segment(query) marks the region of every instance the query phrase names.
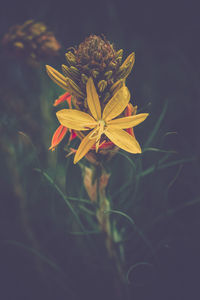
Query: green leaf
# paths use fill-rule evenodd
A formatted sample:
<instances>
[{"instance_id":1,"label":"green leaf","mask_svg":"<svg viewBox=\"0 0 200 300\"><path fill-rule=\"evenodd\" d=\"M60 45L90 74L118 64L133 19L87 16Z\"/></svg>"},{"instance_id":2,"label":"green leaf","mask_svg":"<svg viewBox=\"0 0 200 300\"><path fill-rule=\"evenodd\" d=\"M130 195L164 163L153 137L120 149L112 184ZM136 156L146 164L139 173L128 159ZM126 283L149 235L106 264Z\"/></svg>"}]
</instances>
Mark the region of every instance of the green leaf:
<instances>
[{"instance_id":1,"label":"green leaf","mask_svg":"<svg viewBox=\"0 0 200 300\"><path fill-rule=\"evenodd\" d=\"M144 146L144 148L148 147L151 143L156 135L160 127L162 120L163 120L167 110L168 105L168 101L166 101L160 116L156 123L154 128L151 133Z\"/></svg>"},{"instance_id":2,"label":"green leaf","mask_svg":"<svg viewBox=\"0 0 200 300\"><path fill-rule=\"evenodd\" d=\"M48 265L53 269L59 272L59 273L63 273L61 268L51 260L46 257L47 256L40 253L40 252L35 249L23 244L23 243L17 241L11 240L6 240L2 243L13 245L19 247L36 256Z\"/></svg>"},{"instance_id":3,"label":"green leaf","mask_svg":"<svg viewBox=\"0 0 200 300\"><path fill-rule=\"evenodd\" d=\"M129 276L131 272L131 271L140 266L154 267L153 266L153 265L147 262L140 262L138 263L137 263L131 266L128 271L126 275L126 279L129 284L130 284L129 277Z\"/></svg>"},{"instance_id":4,"label":"green leaf","mask_svg":"<svg viewBox=\"0 0 200 300\"><path fill-rule=\"evenodd\" d=\"M133 219L125 213L121 211L115 210L106 210L104 211L105 215L107 213L113 213L118 214L125 217L127 219L128 219L131 224L134 225L135 223Z\"/></svg>"},{"instance_id":5,"label":"green leaf","mask_svg":"<svg viewBox=\"0 0 200 300\"><path fill-rule=\"evenodd\" d=\"M144 153L147 152L151 152L166 153L173 154L177 154L177 152L173 150L167 150L150 147L146 147L148 148L144 148L142 152Z\"/></svg>"},{"instance_id":6,"label":"green leaf","mask_svg":"<svg viewBox=\"0 0 200 300\"><path fill-rule=\"evenodd\" d=\"M188 158L172 161L162 165L160 165L160 160L157 165L154 165L143 171L137 176L142 177L143 177L152 173L157 169L158 170L162 170L166 168L181 164L188 163L196 160L196 157L191 157L193 158Z\"/></svg>"},{"instance_id":7,"label":"green leaf","mask_svg":"<svg viewBox=\"0 0 200 300\"><path fill-rule=\"evenodd\" d=\"M104 213L113 213L121 215L125 217L131 224L138 235L139 235L146 245L150 250L153 256L155 256L155 252L153 247L152 246L150 242L146 237L142 231L140 229L135 223L133 219L125 213L121 211L115 210L106 210L108 211L104 211Z\"/></svg>"},{"instance_id":8,"label":"green leaf","mask_svg":"<svg viewBox=\"0 0 200 300\"><path fill-rule=\"evenodd\" d=\"M127 160L130 164L132 168L131 167L131 172L129 174L129 180L124 184L115 192L112 194L112 198L114 198L119 194L121 193L128 188L128 187L132 182L133 177L134 173L135 171L136 173L136 166L135 164L129 156L124 152L118 151L117 155L118 154L119 154L127 159Z\"/></svg>"},{"instance_id":9,"label":"green leaf","mask_svg":"<svg viewBox=\"0 0 200 300\"><path fill-rule=\"evenodd\" d=\"M80 226L84 233L85 231L85 229L78 215L71 204L68 200L68 199L58 186L57 186L53 180L47 173L40 169L37 168L35 169L34 170L42 174L52 186L56 189L58 193L62 198L65 202L70 210L74 216L77 222Z\"/></svg>"}]
</instances>

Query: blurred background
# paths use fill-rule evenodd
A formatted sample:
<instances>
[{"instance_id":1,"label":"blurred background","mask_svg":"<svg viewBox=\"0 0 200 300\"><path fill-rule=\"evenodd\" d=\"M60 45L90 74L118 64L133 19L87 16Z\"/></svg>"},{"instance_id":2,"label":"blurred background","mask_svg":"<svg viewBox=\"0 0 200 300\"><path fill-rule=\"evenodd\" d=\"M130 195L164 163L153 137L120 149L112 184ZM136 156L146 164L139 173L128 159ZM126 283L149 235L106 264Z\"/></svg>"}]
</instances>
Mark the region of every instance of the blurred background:
<instances>
[{"instance_id":1,"label":"blurred background","mask_svg":"<svg viewBox=\"0 0 200 300\"><path fill-rule=\"evenodd\" d=\"M199 139L200 83L200 47L199 36L200 26L198 5L192 1L156 2L105 0L99 1L15 1L8 0L1 3L0 22L1 52L0 95L1 106L0 115L0 165L1 169L0 178L0 300L21 299L115 299L113 295L113 272L103 244L103 239L94 220L91 207L84 208L76 199L81 198L88 199L87 194L83 187L80 188L81 172L79 167L73 165L72 157L65 158L64 143L54 152L48 151L53 133L58 126L53 105L54 100L64 92L51 81L45 72L45 64L49 64L60 71L61 64L65 63L64 54L69 47L77 46L90 34L104 34L117 50L124 49L124 58L134 51L136 55L135 65L127 81L132 97L132 103L137 104L139 110L150 113L149 118L134 131L145 152L140 157L116 155L108 165L112 173L108 188L113 209L125 212L134 220L137 227L132 228L127 219L113 214L119 228L125 228L125 246L127 279L130 299L199 299L200 295L199 283L200 269L200 207L199 162L200 144ZM57 40L51 39L55 51L51 52L41 50L29 57L30 49L27 55L19 55L20 45L16 45L17 53L10 53L6 45L5 36L11 26L24 24L28 19L44 23ZM91 234L85 235L80 233L80 229L66 204L62 192L74 200L73 205L84 225Z\"/></svg>"}]
</instances>

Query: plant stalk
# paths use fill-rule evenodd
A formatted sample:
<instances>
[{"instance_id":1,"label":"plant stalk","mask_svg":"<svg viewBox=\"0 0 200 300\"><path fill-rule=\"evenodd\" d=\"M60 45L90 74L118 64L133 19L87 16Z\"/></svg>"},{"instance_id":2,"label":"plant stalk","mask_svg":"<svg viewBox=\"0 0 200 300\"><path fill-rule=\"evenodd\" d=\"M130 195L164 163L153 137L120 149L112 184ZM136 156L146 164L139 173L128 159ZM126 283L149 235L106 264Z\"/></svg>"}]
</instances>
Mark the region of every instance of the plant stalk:
<instances>
[{"instance_id":1,"label":"plant stalk","mask_svg":"<svg viewBox=\"0 0 200 300\"><path fill-rule=\"evenodd\" d=\"M83 179L85 188L89 196L91 201L97 205L96 215L99 226L101 230L105 237L105 245L109 257L113 263L114 275L115 273L114 281L115 299L120 300L124 300L128 299L127 285L124 274L124 263L123 246L120 242L120 249L118 243L121 238L119 233L116 227L116 223L111 221L109 212L111 209L110 201L106 194L106 190L109 181L110 175L101 164L96 165L91 165L91 168L84 166L82 167L83 175Z\"/></svg>"}]
</instances>

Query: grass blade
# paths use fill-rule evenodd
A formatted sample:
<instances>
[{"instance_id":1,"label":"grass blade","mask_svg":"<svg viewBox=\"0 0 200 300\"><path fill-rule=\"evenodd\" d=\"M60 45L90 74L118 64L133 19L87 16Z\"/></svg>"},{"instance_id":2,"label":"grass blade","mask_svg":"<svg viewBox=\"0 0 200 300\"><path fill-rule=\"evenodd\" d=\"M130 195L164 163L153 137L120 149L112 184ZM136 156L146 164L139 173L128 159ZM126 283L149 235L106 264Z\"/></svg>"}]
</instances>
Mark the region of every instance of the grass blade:
<instances>
[{"instance_id":1,"label":"grass blade","mask_svg":"<svg viewBox=\"0 0 200 300\"><path fill-rule=\"evenodd\" d=\"M104 211L105 215L107 213L113 213L118 214L125 217L127 219L128 219L131 224L134 225L135 223L133 219L125 213L121 211L115 210L106 210Z\"/></svg>"},{"instance_id":2,"label":"grass blade","mask_svg":"<svg viewBox=\"0 0 200 300\"><path fill-rule=\"evenodd\" d=\"M85 229L78 215L71 204L68 200L68 199L58 186L57 186L53 180L47 173L40 169L37 168L35 169L34 170L42 174L52 186L56 189L58 193L62 198L65 202L70 210L74 216L77 222L80 226L83 232L85 232Z\"/></svg>"},{"instance_id":3,"label":"grass blade","mask_svg":"<svg viewBox=\"0 0 200 300\"><path fill-rule=\"evenodd\" d=\"M191 162L196 160L196 158L195 157L189 158L188 158L172 161L162 165L159 165L159 161L157 166L154 165L145 170L138 175L139 177L143 177L152 173L156 170L154 169L161 170L162 170L169 167L177 165Z\"/></svg>"},{"instance_id":4,"label":"grass blade","mask_svg":"<svg viewBox=\"0 0 200 300\"><path fill-rule=\"evenodd\" d=\"M144 148L148 147L151 144L159 129L162 121L163 120L167 110L168 105L168 101L166 101L162 111L159 118L156 123L154 128L151 133L144 146Z\"/></svg>"}]
</instances>

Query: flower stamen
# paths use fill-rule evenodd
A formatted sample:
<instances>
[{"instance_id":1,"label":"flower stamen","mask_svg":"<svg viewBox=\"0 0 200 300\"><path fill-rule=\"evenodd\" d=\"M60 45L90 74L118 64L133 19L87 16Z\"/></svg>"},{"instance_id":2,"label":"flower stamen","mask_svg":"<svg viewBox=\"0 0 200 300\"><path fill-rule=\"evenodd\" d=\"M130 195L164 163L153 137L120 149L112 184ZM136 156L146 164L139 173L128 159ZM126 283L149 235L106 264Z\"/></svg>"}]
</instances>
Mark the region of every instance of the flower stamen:
<instances>
[{"instance_id":1,"label":"flower stamen","mask_svg":"<svg viewBox=\"0 0 200 300\"><path fill-rule=\"evenodd\" d=\"M98 123L98 128L99 126L98 131L96 145L96 152L98 152L100 142L101 136L104 132L105 122L104 120L99 120Z\"/></svg>"},{"instance_id":2,"label":"flower stamen","mask_svg":"<svg viewBox=\"0 0 200 300\"><path fill-rule=\"evenodd\" d=\"M96 139L96 152L98 151L101 137L105 130L105 126L106 124L104 120L98 120L97 125L96 123L97 127L96 128L89 137L89 139Z\"/></svg>"}]
</instances>

